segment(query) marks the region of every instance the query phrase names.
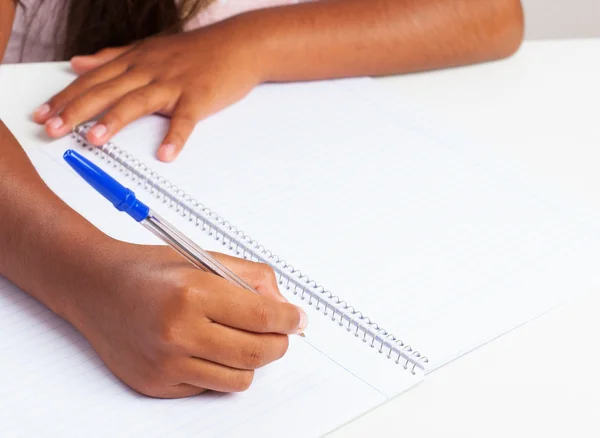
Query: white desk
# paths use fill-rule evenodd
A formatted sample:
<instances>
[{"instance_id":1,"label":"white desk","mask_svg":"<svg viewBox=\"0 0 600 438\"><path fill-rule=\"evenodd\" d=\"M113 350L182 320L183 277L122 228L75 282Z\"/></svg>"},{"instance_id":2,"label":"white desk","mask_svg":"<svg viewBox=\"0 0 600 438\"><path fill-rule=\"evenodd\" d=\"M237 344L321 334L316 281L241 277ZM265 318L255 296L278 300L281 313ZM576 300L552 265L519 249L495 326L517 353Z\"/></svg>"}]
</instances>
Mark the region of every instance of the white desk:
<instances>
[{"instance_id":1,"label":"white desk","mask_svg":"<svg viewBox=\"0 0 600 438\"><path fill-rule=\"evenodd\" d=\"M600 331L600 297L590 293L526 325L435 372L422 385L334 433L331 437L354 436L417 437L432 436L490 437L511 436L573 436L600 437L600 354L597 349L597 335ZM600 65L600 39L592 40L526 43L518 55L510 60L486 65L425 74L385 79L381 81L394 96L429 110L468 131L486 147L493 147L513 156L531 171L553 179L588 202L600 203ZM45 141L40 129L27 119L30 111L70 80L65 65L25 65L0 67L0 116L26 148L35 147ZM453 107L451 113L442 113L441 108Z\"/></svg>"}]
</instances>

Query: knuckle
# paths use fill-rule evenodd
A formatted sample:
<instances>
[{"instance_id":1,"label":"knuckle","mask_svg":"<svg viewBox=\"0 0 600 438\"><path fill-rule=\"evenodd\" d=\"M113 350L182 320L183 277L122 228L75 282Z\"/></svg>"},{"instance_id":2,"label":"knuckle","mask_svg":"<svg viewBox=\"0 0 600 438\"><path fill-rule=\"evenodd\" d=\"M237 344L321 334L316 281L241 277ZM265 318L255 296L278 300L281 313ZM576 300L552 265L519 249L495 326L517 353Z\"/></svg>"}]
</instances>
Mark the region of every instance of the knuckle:
<instances>
[{"instance_id":1,"label":"knuckle","mask_svg":"<svg viewBox=\"0 0 600 438\"><path fill-rule=\"evenodd\" d=\"M248 368L253 369L261 367L265 364L266 351L265 346L259 343L255 343L247 346L242 350L242 360L244 365Z\"/></svg>"},{"instance_id":2,"label":"knuckle","mask_svg":"<svg viewBox=\"0 0 600 438\"><path fill-rule=\"evenodd\" d=\"M195 288L187 284L184 284L177 287L176 288L173 294L173 298L181 309L187 308L195 299L197 292Z\"/></svg>"},{"instance_id":3,"label":"knuckle","mask_svg":"<svg viewBox=\"0 0 600 438\"><path fill-rule=\"evenodd\" d=\"M62 108L68 100L67 95L67 90L64 90L64 91L54 96L48 100L48 105L54 110L61 110Z\"/></svg>"},{"instance_id":4,"label":"knuckle","mask_svg":"<svg viewBox=\"0 0 600 438\"><path fill-rule=\"evenodd\" d=\"M219 94L213 80L213 81L205 79L206 83L199 85L198 90L198 94L202 97L202 101L211 103L217 101L219 98Z\"/></svg>"},{"instance_id":5,"label":"knuckle","mask_svg":"<svg viewBox=\"0 0 600 438\"><path fill-rule=\"evenodd\" d=\"M161 397L165 393L165 389L169 386L162 379L154 378L145 378L139 383L135 389L144 394L151 397Z\"/></svg>"},{"instance_id":6,"label":"knuckle","mask_svg":"<svg viewBox=\"0 0 600 438\"><path fill-rule=\"evenodd\" d=\"M202 308L206 307L208 304L217 300L221 302L225 300L225 296L219 293L221 290L215 290L214 283L215 279L212 273L199 272L197 275L197 284L201 284L203 286L193 291L194 299L198 302L198 306ZM189 292L189 298L191 298L191 292Z\"/></svg>"},{"instance_id":7,"label":"knuckle","mask_svg":"<svg viewBox=\"0 0 600 438\"><path fill-rule=\"evenodd\" d=\"M145 379L133 387L136 389L136 390L145 395L152 397L156 397L160 395L163 390L163 386L159 382L149 379Z\"/></svg>"},{"instance_id":8,"label":"knuckle","mask_svg":"<svg viewBox=\"0 0 600 438\"><path fill-rule=\"evenodd\" d=\"M178 113L177 116L177 121L180 125L188 127L193 127L197 122L197 117L193 114L186 112L184 113Z\"/></svg>"},{"instance_id":9,"label":"knuckle","mask_svg":"<svg viewBox=\"0 0 600 438\"><path fill-rule=\"evenodd\" d=\"M249 370L245 371L239 371L235 373L233 379L232 383L232 387L233 391L237 392L241 392L245 391L249 389L253 381L254 375L254 371Z\"/></svg>"},{"instance_id":10,"label":"knuckle","mask_svg":"<svg viewBox=\"0 0 600 438\"><path fill-rule=\"evenodd\" d=\"M156 42L154 38L151 37L144 40L140 41L139 40L135 46L136 54L139 56L145 55L152 52L155 48Z\"/></svg>"},{"instance_id":11,"label":"knuckle","mask_svg":"<svg viewBox=\"0 0 600 438\"><path fill-rule=\"evenodd\" d=\"M155 365L151 373L148 377L148 381L153 385L161 387L169 383L171 377L171 373L169 370L169 364L167 360L163 360Z\"/></svg>"},{"instance_id":12,"label":"knuckle","mask_svg":"<svg viewBox=\"0 0 600 438\"><path fill-rule=\"evenodd\" d=\"M83 121L84 120L79 120L81 116L86 110L87 106L86 101L76 98L64 106L61 112L61 117L66 124L75 124Z\"/></svg>"},{"instance_id":13,"label":"knuckle","mask_svg":"<svg viewBox=\"0 0 600 438\"><path fill-rule=\"evenodd\" d=\"M115 96L119 95L121 90L122 82L118 80L113 80L111 81L103 82L95 85L89 90L88 95L90 97L101 97Z\"/></svg>"},{"instance_id":14,"label":"knuckle","mask_svg":"<svg viewBox=\"0 0 600 438\"><path fill-rule=\"evenodd\" d=\"M150 93L143 91L140 91L132 93L124 99L124 104L130 105L134 107L139 109L140 111L147 112L151 109L151 100Z\"/></svg>"},{"instance_id":15,"label":"knuckle","mask_svg":"<svg viewBox=\"0 0 600 438\"><path fill-rule=\"evenodd\" d=\"M267 284L274 282L276 278L274 270L268 264L264 263L259 263L257 268L257 272L258 270L260 276L260 280Z\"/></svg>"},{"instance_id":16,"label":"knuckle","mask_svg":"<svg viewBox=\"0 0 600 438\"><path fill-rule=\"evenodd\" d=\"M267 329L270 325L272 321L272 313L269 306L267 305L265 301L260 301L256 304L254 314L255 312L255 321L258 327L263 329Z\"/></svg>"},{"instance_id":17,"label":"knuckle","mask_svg":"<svg viewBox=\"0 0 600 438\"><path fill-rule=\"evenodd\" d=\"M77 117L78 110L76 104L72 103L70 103L61 110L60 116L64 122L65 124L69 125L74 124L75 121Z\"/></svg>"},{"instance_id":18,"label":"knuckle","mask_svg":"<svg viewBox=\"0 0 600 438\"><path fill-rule=\"evenodd\" d=\"M162 309L158 326L158 336L161 342L169 346L185 346L185 336L186 332L183 323L186 319L186 314L188 314L194 300L195 291L192 287L186 286L180 286L170 293L170 298L166 305Z\"/></svg>"},{"instance_id":19,"label":"knuckle","mask_svg":"<svg viewBox=\"0 0 600 438\"><path fill-rule=\"evenodd\" d=\"M81 75L77 77L65 91L65 94L70 93L76 93L80 91L80 90L84 90L89 88L95 84L96 80L95 71L91 71Z\"/></svg>"},{"instance_id":20,"label":"knuckle","mask_svg":"<svg viewBox=\"0 0 600 438\"><path fill-rule=\"evenodd\" d=\"M286 354L289 347L289 337L284 335L278 337L279 341L277 352L277 354L275 358L275 360L279 360L280 359Z\"/></svg>"},{"instance_id":21,"label":"knuckle","mask_svg":"<svg viewBox=\"0 0 600 438\"><path fill-rule=\"evenodd\" d=\"M177 323L170 318L167 318L160 322L160 326L158 332L158 336L160 340L163 344L170 345L175 345L179 344L181 337L181 332L180 328Z\"/></svg>"},{"instance_id":22,"label":"knuckle","mask_svg":"<svg viewBox=\"0 0 600 438\"><path fill-rule=\"evenodd\" d=\"M121 113L118 109L114 109L105 114L107 115L103 116L103 121L106 125L113 126L122 126L124 118L123 117Z\"/></svg>"},{"instance_id":23,"label":"knuckle","mask_svg":"<svg viewBox=\"0 0 600 438\"><path fill-rule=\"evenodd\" d=\"M164 393L165 389L171 384L172 376L170 369L169 362L165 357L157 361L143 371L139 377L137 384L135 386L138 391L150 396L158 396Z\"/></svg>"}]
</instances>

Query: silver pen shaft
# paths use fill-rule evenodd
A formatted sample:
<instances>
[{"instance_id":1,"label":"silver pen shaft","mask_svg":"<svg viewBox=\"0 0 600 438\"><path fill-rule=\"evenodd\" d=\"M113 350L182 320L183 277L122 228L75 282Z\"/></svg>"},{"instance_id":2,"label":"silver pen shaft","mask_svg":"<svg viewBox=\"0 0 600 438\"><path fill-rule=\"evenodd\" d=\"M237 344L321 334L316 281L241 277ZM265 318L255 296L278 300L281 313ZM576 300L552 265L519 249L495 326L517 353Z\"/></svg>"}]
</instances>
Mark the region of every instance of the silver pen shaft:
<instances>
[{"instance_id":1,"label":"silver pen shaft","mask_svg":"<svg viewBox=\"0 0 600 438\"><path fill-rule=\"evenodd\" d=\"M257 292L251 286L229 269L218 261L209 253L201 248L187 237L180 232L173 226L150 209L148 217L141 222L145 227L183 256L198 268L204 271L210 272L227 280L238 286L250 291Z\"/></svg>"},{"instance_id":2,"label":"silver pen shaft","mask_svg":"<svg viewBox=\"0 0 600 438\"><path fill-rule=\"evenodd\" d=\"M156 236L166 243L199 269L219 276L242 288L256 293L256 290L233 272L217 260L210 254L180 232L168 222L162 218L153 211L149 210L148 216L140 223ZM304 333L299 333L299 336L305 337Z\"/></svg>"}]
</instances>

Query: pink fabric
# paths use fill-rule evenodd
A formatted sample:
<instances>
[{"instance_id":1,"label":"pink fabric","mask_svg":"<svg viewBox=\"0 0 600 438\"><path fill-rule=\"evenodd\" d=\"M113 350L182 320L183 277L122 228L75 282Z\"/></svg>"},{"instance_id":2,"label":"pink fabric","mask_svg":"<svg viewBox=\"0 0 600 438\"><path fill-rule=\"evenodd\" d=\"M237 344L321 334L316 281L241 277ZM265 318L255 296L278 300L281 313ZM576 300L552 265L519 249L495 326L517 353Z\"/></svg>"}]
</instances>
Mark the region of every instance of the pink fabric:
<instances>
[{"instance_id":1,"label":"pink fabric","mask_svg":"<svg viewBox=\"0 0 600 438\"><path fill-rule=\"evenodd\" d=\"M65 11L69 1L78 1L76 0L25 0L17 8L15 20L4 58L1 63L36 62L56 61L55 54L60 51L64 35L64 24L61 20L60 13ZM295 3L307 0L215 0L208 8L202 11L188 23L185 30L190 30L216 22L240 13L250 10ZM29 34L25 35L28 28Z\"/></svg>"}]
</instances>

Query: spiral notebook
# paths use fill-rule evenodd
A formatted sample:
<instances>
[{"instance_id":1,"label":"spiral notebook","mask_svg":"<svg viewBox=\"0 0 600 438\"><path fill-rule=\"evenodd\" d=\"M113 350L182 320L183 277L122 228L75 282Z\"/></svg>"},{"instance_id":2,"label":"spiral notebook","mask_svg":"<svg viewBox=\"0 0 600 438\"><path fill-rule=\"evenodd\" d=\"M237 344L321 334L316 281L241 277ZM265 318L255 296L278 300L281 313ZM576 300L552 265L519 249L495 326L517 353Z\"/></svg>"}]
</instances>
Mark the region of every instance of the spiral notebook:
<instances>
[{"instance_id":1,"label":"spiral notebook","mask_svg":"<svg viewBox=\"0 0 600 438\"><path fill-rule=\"evenodd\" d=\"M112 237L138 243L160 243L144 229L110 207L62 162L61 155L68 148L79 150L133 190L144 201L204 247L272 265L284 295L307 310L310 322L304 339L293 337L286 357L258 371L254 385L246 393L229 395L210 393L186 400L151 400L130 391L107 371L84 339L65 323L8 283L0 283L0 351L13 353L0 355L0 396L9 401L0 411L0 436L21 430L25 436L43 431L46 436L212 436L321 436L418 384L428 373L559 304L574 291L588 289L600 283L596 268L600 247L597 214L571 202L554 187L527 177L508 161L415 110L387 100L373 81L364 79L261 87L241 102L200 123L176 163L162 164L153 157L169 123L159 116L146 117L127 128L102 148L92 148L83 140L87 125L30 157L51 188L80 213Z\"/></svg>"}]
</instances>

